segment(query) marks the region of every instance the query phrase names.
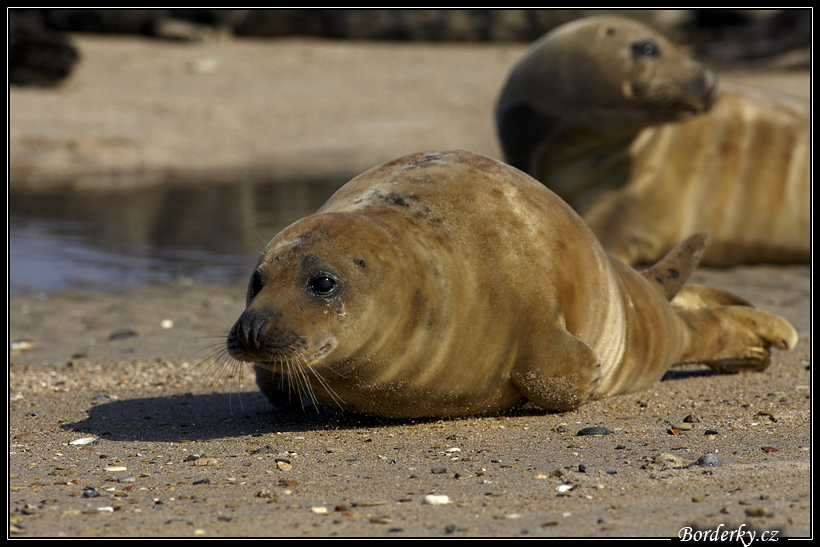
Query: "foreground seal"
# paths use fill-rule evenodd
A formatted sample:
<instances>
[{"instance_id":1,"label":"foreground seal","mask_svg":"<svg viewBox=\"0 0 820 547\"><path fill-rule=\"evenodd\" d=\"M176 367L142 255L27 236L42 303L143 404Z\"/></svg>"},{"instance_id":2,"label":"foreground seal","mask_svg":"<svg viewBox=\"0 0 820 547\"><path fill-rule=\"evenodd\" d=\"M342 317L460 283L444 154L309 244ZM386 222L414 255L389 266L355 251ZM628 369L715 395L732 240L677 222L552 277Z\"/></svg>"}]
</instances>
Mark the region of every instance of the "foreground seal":
<instances>
[{"instance_id":1,"label":"foreground seal","mask_svg":"<svg viewBox=\"0 0 820 547\"><path fill-rule=\"evenodd\" d=\"M603 16L578 20L559 27L535 43L512 72L500 96L496 110L498 134L506 161L538 178L579 212L610 254L630 264L655 262L686 236L701 230L711 230L714 239L702 262L711 265L763 262L808 262L810 257L810 123L808 102L722 84L718 100L717 77L655 31L635 21L621 17Z\"/></svg>"},{"instance_id":2,"label":"foreground seal","mask_svg":"<svg viewBox=\"0 0 820 547\"><path fill-rule=\"evenodd\" d=\"M701 362L720 370L764 369L770 361L770 347L792 348L798 335L786 321L719 290L683 285L704 247L706 236L696 235L643 275L607 255L580 217L551 191L519 170L493 159L459 150L407 156L372 169L348 182L315 214L286 227L265 248L249 283L246 307L227 337L227 352L237 360L256 363L257 383L275 405L287 405L291 388L326 406L357 413L396 418L446 417L503 411L528 400L543 408L561 411L575 408L590 399L648 388L674 363Z\"/></svg>"}]
</instances>

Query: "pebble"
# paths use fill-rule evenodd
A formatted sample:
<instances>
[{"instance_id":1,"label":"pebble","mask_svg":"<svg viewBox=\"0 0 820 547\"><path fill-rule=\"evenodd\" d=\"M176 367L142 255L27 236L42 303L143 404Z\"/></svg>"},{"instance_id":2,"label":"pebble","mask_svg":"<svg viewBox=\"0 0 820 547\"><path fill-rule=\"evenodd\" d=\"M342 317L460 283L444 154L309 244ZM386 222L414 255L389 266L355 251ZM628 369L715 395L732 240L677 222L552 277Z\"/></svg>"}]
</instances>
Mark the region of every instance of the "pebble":
<instances>
[{"instance_id":1,"label":"pebble","mask_svg":"<svg viewBox=\"0 0 820 547\"><path fill-rule=\"evenodd\" d=\"M431 469L431 473L434 474L446 474L447 472L446 468L442 467L435 467Z\"/></svg>"},{"instance_id":2,"label":"pebble","mask_svg":"<svg viewBox=\"0 0 820 547\"><path fill-rule=\"evenodd\" d=\"M85 498L93 498L101 496L101 494L95 490L91 489L87 489L82 492L82 497Z\"/></svg>"},{"instance_id":3,"label":"pebble","mask_svg":"<svg viewBox=\"0 0 820 547\"><path fill-rule=\"evenodd\" d=\"M712 454L704 454L695 462L691 464L687 467L695 466L708 467L719 467L723 464L717 457Z\"/></svg>"},{"instance_id":4,"label":"pebble","mask_svg":"<svg viewBox=\"0 0 820 547\"><path fill-rule=\"evenodd\" d=\"M751 507L745 509L744 513L748 516L753 517L764 517L770 514L766 507Z\"/></svg>"},{"instance_id":5,"label":"pebble","mask_svg":"<svg viewBox=\"0 0 820 547\"><path fill-rule=\"evenodd\" d=\"M33 341L25 339L20 339L18 340L14 340L10 342L10 351L20 352L30 350L35 348Z\"/></svg>"},{"instance_id":6,"label":"pebble","mask_svg":"<svg viewBox=\"0 0 820 547\"><path fill-rule=\"evenodd\" d=\"M116 480L120 483L128 483L135 482L136 478L133 476L122 476Z\"/></svg>"},{"instance_id":7,"label":"pebble","mask_svg":"<svg viewBox=\"0 0 820 547\"><path fill-rule=\"evenodd\" d=\"M95 437L84 437L69 442L70 445L84 445L89 444L97 440L97 438Z\"/></svg>"},{"instance_id":8,"label":"pebble","mask_svg":"<svg viewBox=\"0 0 820 547\"><path fill-rule=\"evenodd\" d=\"M685 422L681 422L681 423L674 424L673 423L672 428L684 431L692 430L694 426L690 423Z\"/></svg>"},{"instance_id":9,"label":"pebble","mask_svg":"<svg viewBox=\"0 0 820 547\"><path fill-rule=\"evenodd\" d=\"M424 497L422 504L427 505L442 505L451 503L447 495L441 495L429 494Z\"/></svg>"},{"instance_id":10,"label":"pebble","mask_svg":"<svg viewBox=\"0 0 820 547\"><path fill-rule=\"evenodd\" d=\"M588 427L582 429L577 432L576 436L599 436L613 434L613 432L606 427L598 426L594 426Z\"/></svg>"},{"instance_id":11,"label":"pebble","mask_svg":"<svg viewBox=\"0 0 820 547\"><path fill-rule=\"evenodd\" d=\"M215 458L200 458L194 461L194 466L217 466L219 461Z\"/></svg>"},{"instance_id":12,"label":"pebble","mask_svg":"<svg viewBox=\"0 0 820 547\"><path fill-rule=\"evenodd\" d=\"M122 329L124 330L115 331L109 335L109 340L113 341L117 340L121 340L136 337L139 335L135 331L128 329Z\"/></svg>"},{"instance_id":13,"label":"pebble","mask_svg":"<svg viewBox=\"0 0 820 547\"><path fill-rule=\"evenodd\" d=\"M652 458L652 462L657 465L664 467L684 467L684 460L672 454L664 452L656 455Z\"/></svg>"},{"instance_id":14,"label":"pebble","mask_svg":"<svg viewBox=\"0 0 820 547\"><path fill-rule=\"evenodd\" d=\"M104 468L104 471L109 472L118 472L127 471L127 467L123 466L112 466Z\"/></svg>"}]
</instances>

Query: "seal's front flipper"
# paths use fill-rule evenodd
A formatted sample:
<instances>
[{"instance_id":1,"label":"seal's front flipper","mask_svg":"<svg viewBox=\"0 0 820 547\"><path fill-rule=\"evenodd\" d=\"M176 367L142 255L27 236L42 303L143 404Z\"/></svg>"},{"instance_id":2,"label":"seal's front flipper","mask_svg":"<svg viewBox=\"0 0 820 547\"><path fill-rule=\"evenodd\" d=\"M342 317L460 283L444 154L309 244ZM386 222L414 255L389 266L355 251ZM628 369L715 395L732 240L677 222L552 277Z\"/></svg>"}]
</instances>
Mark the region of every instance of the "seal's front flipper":
<instances>
[{"instance_id":1,"label":"seal's front flipper","mask_svg":"<svg viewBox=\"0 0 820 547\"><path fill-rule=\"evenodd\" d=\"M699 263L704 252L711 238L711 232L705 231L693 235L675 247L653 266L640 273L669 300L675 297L682 288Z\"/></svg>"},{"instance_id":2,"label":"seal's front flipper","mask_svg":"<svg viewBox=\"0 0 820 547\"><path fill-rule=\"evenodd\" d=\"M704 363L719 372L725 373L746 370L761 371L766 369L770 363L770 351L772 347L780 349L790 349L796 345L798 336L791 324L781 317L765 311L745 306L725 306L703 307L696 309L677 309L678 313L690 329L688 347L682 357L681 363Z\"/></svg>"},{"instance_id":3,"label":"seal's front flipper","mask_svg":"<svg viewBox=\"0 0 820 547\"><path fill-rule=\"evenodd\" d=\"M511 373L511 381L524 396L539 407L554 411L565 411L577 408L590 399L601 378L601 361L597 353L588 345L564 329L541 338L545 347L533 350L532 355L539 356L535 360L523 359L518 362Z\"/></svg>"}]
</instances>

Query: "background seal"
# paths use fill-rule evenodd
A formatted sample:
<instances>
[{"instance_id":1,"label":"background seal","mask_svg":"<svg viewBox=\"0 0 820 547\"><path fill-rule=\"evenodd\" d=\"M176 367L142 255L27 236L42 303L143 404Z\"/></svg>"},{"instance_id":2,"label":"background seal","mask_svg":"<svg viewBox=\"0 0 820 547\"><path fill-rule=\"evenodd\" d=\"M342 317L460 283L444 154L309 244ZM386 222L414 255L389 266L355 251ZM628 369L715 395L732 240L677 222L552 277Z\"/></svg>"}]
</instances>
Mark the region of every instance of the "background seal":
<instances>
[{"instance_id":1,"label":"background seal","mask_svg":"<svg viewBox=\"0 0 820 547\"><path fill-rule=\"evenodd\" d=\"M658 33L639 22L611 15L582 19L560 26L537 41L510 74L495 108L498 134L506 161L534 176L562 197L582 215L609 253L628 263L652 263L684 238L697 231L710 230L714 238L702 261L710 266L760 262L799 263L809 262L811 216L810 193L810 123L808 102L759 90L722 84L719 91L716 76Z\"/></svg>"}]
</instances>

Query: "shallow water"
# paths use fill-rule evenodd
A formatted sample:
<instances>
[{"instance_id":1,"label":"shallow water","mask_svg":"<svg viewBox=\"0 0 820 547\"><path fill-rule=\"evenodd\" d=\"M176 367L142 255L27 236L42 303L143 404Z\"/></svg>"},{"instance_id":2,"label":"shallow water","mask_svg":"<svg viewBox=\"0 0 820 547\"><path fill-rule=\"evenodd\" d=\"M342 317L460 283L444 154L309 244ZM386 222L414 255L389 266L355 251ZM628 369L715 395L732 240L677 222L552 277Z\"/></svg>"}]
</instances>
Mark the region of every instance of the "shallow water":
<instances>
[{"instance_id":1,"label":"shallow water","mask_svg":"<svg viewBox=\"0 0 820 547\"><path fill-rule=\"evenodd\" d=\"M249 276L264 245L280 230L295 220L313 213L341 185L341 181L313 182L176 183L108 190L51 189L47 190L13 189L9 191L9 288L11 295L31 291L53 293L71 289L112 290L133 285L158 283L189 278L201 283L225 285L243 281Z\"/></svg>"}]
</instances>

